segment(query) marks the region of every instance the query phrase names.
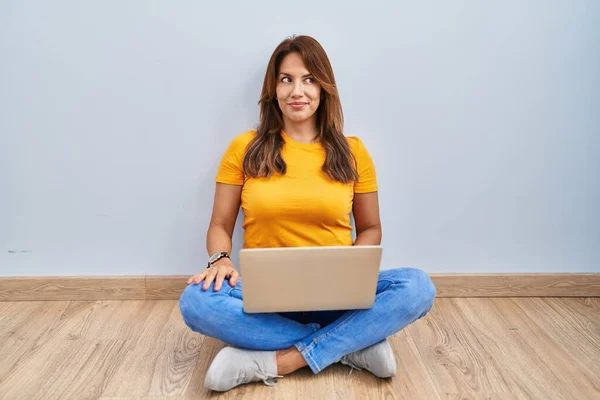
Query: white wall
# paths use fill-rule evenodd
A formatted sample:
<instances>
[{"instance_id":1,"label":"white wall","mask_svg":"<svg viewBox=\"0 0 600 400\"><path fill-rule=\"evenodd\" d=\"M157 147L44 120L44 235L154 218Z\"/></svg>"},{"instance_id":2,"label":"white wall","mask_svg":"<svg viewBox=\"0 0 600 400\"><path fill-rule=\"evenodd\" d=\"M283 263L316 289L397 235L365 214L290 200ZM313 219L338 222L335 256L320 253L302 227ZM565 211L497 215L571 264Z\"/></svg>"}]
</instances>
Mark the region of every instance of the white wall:
<instances>
[{"instance_id":1,"label":"white wall","mask_svg":"<svg viewBox=\"0 0 600 400\"><path fill-rule=\"evenodd\" d=\"M221 2L77 1L12 1L0 1L0 272L1 276L191 274L205 267L204 239L211 209L216 168L222 152L233 137L257 124L257 102L267 61L278 42L294 32L314 35L328 51L339 83L346 119L346 134L362 136L378 167L384 235L384 267L412 266L431 272L600 272L600 1L559 1L416 2L370 1L367 8L351 6L344 2ZM236 249L242 244L239 224L235 235Z\"/></svg>"}]
</instances>

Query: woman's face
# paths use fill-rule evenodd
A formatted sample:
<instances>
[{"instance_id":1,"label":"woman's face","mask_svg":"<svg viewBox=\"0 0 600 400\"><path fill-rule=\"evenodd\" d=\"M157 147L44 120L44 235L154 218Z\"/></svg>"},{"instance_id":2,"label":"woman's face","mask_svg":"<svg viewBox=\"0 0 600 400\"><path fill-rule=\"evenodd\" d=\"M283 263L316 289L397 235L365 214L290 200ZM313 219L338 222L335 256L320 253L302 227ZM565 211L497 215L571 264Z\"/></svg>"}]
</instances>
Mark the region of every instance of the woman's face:
<instances>
[{"instance_id":1,"label":"woman's face","mask_svg":"<svg viewBox=\"0 0 600 400\"><path fill-rule=\"evenodd\" d=\"M316 119L316 112L320 103L321 87L316 81L306 68L300 55L296 53L290 53L284 57L280 66L278 80L276 88L276 93L279 106L283 114L284 122L295 124L304 122L311 119Z\"/></svg>"}]
</instances>

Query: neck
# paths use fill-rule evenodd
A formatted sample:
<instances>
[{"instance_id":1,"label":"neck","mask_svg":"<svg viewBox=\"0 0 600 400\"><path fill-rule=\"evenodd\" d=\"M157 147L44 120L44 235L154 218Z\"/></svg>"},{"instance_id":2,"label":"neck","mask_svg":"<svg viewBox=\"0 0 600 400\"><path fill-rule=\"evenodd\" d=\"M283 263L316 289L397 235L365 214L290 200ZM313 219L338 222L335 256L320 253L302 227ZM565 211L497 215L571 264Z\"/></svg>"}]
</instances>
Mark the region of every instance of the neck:
<instances>
[{"instance_id":1,"label":"neck","mask_svg":"<svg viewBox=\"0 0 600 400\"><path fill-rule=\"evenodd\" d=\"M284 121L284 129L287 135L291 138L299 142L310 143L314 141L317 137L318 133L315 120L311 118L311 119L305 121L299 122L294 122L287 120Z\"/></svg>"}]
</instances>

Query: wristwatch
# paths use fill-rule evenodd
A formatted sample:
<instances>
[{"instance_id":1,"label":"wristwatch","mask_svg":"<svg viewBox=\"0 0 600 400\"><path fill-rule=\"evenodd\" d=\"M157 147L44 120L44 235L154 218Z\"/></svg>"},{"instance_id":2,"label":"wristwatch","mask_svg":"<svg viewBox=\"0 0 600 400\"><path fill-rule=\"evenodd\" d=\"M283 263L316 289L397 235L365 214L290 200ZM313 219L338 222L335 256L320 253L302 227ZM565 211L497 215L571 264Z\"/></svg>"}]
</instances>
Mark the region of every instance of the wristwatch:
<instances>
[{"instance_id":1,"label":"wristwatch","mask_svg":"<svg viewBox=\"0 0 600 400\"><path fill-rule=\"evenodd\" d=\"M209 259L207 267L208 268L210 268L214 263L223 258L230 258L229 254L226 252L220 252L213 254Z\"/></svg>"}]
</instances>

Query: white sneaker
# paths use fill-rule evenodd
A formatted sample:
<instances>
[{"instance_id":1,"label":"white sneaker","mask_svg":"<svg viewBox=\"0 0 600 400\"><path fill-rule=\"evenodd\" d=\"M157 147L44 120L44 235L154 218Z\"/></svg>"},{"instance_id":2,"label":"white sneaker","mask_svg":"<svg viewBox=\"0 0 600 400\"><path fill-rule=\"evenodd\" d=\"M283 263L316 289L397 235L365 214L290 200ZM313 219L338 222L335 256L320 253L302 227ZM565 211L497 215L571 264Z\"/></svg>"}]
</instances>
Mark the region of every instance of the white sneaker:
<instances>
[{"instance_id":1,"label":"white sneaker","mask_svg":"<svg viewBox=\"0 0 600 400\"><path fill-rule=\"evenodd\" d=\"M277 374L276 351L255 351L240 349L232 347L225 347L220 351L212 362L205 377L204 386L208 389L216 391L226 391L243 384L262 380L267 386L273 386L277 384L277 378L284 377Z\"/></svg>"},{"instance_id":2,"label":"white sneaker","mask_svg":"<svg viewBox=\"0 0 600 400\"><path fill-rule=\"evenodd\" d=\"M366 348L353 353L348 354L340 359L341 363L349 366L358 370L366 369L378 377L383 378L393 377L396 373L397 366L393 351L387 339L384 340Z\"/></svg>"}]
</instances>

